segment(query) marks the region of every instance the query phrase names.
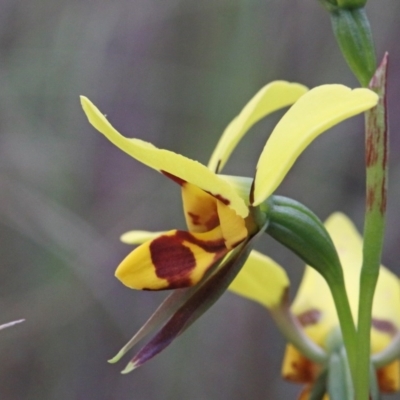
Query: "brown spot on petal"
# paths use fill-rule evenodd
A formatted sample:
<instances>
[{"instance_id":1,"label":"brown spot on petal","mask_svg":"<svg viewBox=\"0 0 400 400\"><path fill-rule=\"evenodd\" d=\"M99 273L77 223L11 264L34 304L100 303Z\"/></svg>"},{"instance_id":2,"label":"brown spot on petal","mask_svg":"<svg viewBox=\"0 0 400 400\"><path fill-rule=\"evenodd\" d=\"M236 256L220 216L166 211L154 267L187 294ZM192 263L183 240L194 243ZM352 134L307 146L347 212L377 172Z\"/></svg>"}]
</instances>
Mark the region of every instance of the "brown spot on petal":
<instances>
[{"instance_id":1,"label":"brown spot on petal","mask_svg":"<svg viewBox=\"0 0 400 400\"><path fill-rule=\"evenodd\" d=\"M170 173L163 170L159 171L164 175L166 176L181 186L183 186L186 182L186 181Z\"/></svg>"},{"instance_id":2,"label":"brown spot on petal","mask_svg":"<svg viewBox=\"0 0 400 400\"><path fill-rule=\"evenodd\" d=\"M297 314L297 318L302 327L304 327L316 324L320 319L321 317L321 313L319 310L315 309L311 309L309 310L304 312L298 315Z\"/></svg>"},{"instance_id":3,"label":"brown spot on petal","mask_svg":"<svg viewBox=\"0 0 400 400\"><path fill-rule=\"evenodd\" d=\"M197 245L206 252L211 253L215 253L215 259L219 258L221 254L223 254L227 252L223 239L205 241L198 239L188 232L182 231L177 231L174 235L170 236L163 235L153 240L150 246L150 251L152 262L155 267L155 272L158 277L165 279L169 282L169 289L191 286L190 275L196 266L196 259L191 249L184 245L184 241Z\"/></svg>"},{"instance_id":4,"label":"brown spot on petal","mask_svg":"<svg viewBox=\"0 0 400 400\"><path fill-rule=\"evenodd\" d=\"M213 229L219 225L219 218L217 213L214 213L208 220L203 222L202 223L201 218L202 217L197 214L191 212L187 212L188 216L190 217L191 221L192 224L197 226L201 225L203 226L209 231Z\"/></svg>"},{"instance_id":5,"label":"brown spot on petal","mask_svg":"<svg viewBox=\"0 0 400 400\"><path fill-rule=\"evenodd\" d=\"M315 375L315 365L309 360L301 355L296 361L292 361L290 365L290 372L284 374L283 378L289 381L297 383L308 383L313 382Z\"/></svg>"},{"instance_id":6,"label":"brown spot on petal","mask_svg":"<svg viewBox=\"0 0 400 400\"><path fill-rule=\"evenodd\" d=\"M373 318L372 319L372 326L377 330L388 334L392 336L396 334L398 330L396 326L391 322L390 321Z\"/></svg>"},{"instance_id":7,"label":"brown spot on petal","mask_svg":"<svg viewBox=\"0 0 400 400\"><path fill-rule=\"evenodd\" d=\"M400 380L400 367L399 360L396 360L391 363L377 370L377 377L380 391L384 393L393 393L399 390Z\"/></svg>"},{"instance_id":8,"label":"brown spot on petal","mask_svg":"<svg viewBox=\"0 0 400 400\"><path fill-rule=\"evenodd\" d=\"M230 204L230 200L226 198L219 194L214 194L208 191L204 191L209 194L215 198L223 203L223 204L228 205Z\"/></svg>"},{"instance_id":9,"label":"brown spot on petal","mask_svg":"<svg viewBox=\"0 0 400 400\"><path fill-rule=\"evenodd\" d=\"M150 246L151 259L156 269L156 275L160 278L166 279L170 283L169 287L172 288L187 286L190 281L189 277L196 265L196 260L191 250L182 244L182 241L174 236L161 236L153 241Z\"/></svg>"}]
</instances>

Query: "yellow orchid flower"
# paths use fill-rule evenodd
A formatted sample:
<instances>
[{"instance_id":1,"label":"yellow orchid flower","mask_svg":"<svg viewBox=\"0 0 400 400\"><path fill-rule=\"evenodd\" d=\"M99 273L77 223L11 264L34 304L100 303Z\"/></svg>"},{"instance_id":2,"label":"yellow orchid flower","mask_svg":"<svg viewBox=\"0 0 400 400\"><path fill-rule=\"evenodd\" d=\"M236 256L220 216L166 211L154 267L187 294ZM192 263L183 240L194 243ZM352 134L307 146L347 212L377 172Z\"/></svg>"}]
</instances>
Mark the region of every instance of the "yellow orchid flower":
<instances>
[{"instance_id":1,"label":"yellow orchid flower","mask_svg":"<svg viewBox=\"0 0 400 400\"><path fill-rule=\"evenodd\" d=\"M185 317L173 322L175 315L170 319L172 325L160 333L131 363L128 369L136 367L159 352L181 333L222 294L247 259L255 238L264 230L267 219L262 209L262 204L275 190L303 150L319 135L331 127L350 117L369 109L377 103L378 95L367 89L350 89L342 85L323 85L310 90L300 84L277 81L265 86L256 94L225 130L213 153L208 166L168 150L159 149L147 142L134 138L126 138L116 131L102 113L85 97L81 97L82 105L90 123L119 148L137 160L160 172L181 186L184 214L189 231L173 230L154 235L150 233L128 233L124 238L135 237L133 241L141 244L126 257L117 268L116 275L126 286L136 289L156 290L189 288L182 294L178 293L158 312L139 336L165 321L166 309L179 313L180 306L185 305ZM254 179L223 176L219 174L237 144L255 123L272 112L288 105L292 105L272 132L259 158ZM193 301L193 309L187 305Z\"/></svg>"},{"instance_id":2,"label":"yellow orchid flower","mask_svg":"<svg viewBox=\"0 0 400 400\"><path fill-rule=\"evenodd\" d=\"M116 275L127 286L138 289L166 289L190 286L199 282L209 268L250 235L255 228L249 219L249 200L252 206L260 205L277 187L304 148L320 133L347 118L370 108L376 104L377 96L367 89L352 90L340 85L324 85L309 91L302 85L276 81L262 88L226 129L211 158L209 168L197 162L167 150L161 150L142 140L125 138L114 129L102 113L86 98L82 96L82 106L91 124L118 147L139 161L163 173L181 186L185 216L189 232L173 230L145 243L128 255L118 268ZM292 103L296 103L283 117L272 133L259 159L252 189L247 199L243 199L228 180L214 172L221 170L235 146L254 124L269 113Z\"/></svg>"},{"instance_id":3,"label":"yellow orchid flower","mask_svg":"<svg viewBox=\"0 0 400 400\"><path fill-rule=\"evenodd\" d=\"M330 335L339 328L339 322L333 300L328 285L318 272L307 265L303 279L291 308L292 313L308 338L321 348L327 350L327 343ZM372 354L380 353L386 349L400 331L400 285L397 277L382 265L374 298L372 317L371 338ZM326 221L325 226L331 237L336 248L343 268L346 287L354 319L356 319L358 309L359 279L362 262L362 239L353 224L344 214L335 213ZM288 286L288 282L274 280L274 290L279 296L272 300L265 301L265 291L270 289L268 282L268 275L271 262L265 257L264 262L265 268L260 265L257 270L252 266L245 264L240 272L229 288L233 292L256 301L273 310L280 301L279 295L285 292ZM292 344L288 344L285 355L282 372L285 378L296 382L312 384L321 370L321 365L313 361ZM400 389L400 362L396 360L377 368L378 383L381 392L394 392ZM306 400L310 391L310 386L306 386L300 398ZM280 267L275 262L276 276ZM281 291L277 290L280 283Z\"/></svg>"}]
</instances>

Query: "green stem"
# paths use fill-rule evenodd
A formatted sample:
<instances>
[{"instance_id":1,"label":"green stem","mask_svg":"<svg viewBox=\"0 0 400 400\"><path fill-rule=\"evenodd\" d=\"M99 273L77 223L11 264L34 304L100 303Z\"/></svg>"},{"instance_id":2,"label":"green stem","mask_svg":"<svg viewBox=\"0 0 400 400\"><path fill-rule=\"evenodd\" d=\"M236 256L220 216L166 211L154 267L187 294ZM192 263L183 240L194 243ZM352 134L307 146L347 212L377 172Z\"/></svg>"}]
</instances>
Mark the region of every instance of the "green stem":
<instances>
[{"instance_id":1,"label":"green stem","mask_svg":"<svg viewBox=\"0 0 400 400\"><path fill-rule=\"evenodd\" d=\"M366 113L366 187L367 191L363 249L363 262L360 279L357 344L357 362L355 386L356 400L369 400L370 386L369 377L370 369L370 334L372 318L372 308L375 289L379 274L384 233L386 205L388 138L386 115L385 90L387 66L387 55L386 55L371 81L370 88L377 92L380 97L378 105Z\"/></svg>"},{"instance_id":2,"label":"green stem","mask_svg":"<svg viewBox=\"0 0 400 400\"><path fill-rule=\"evenodd\" d=\"M343 341L346 349L351 373L353 381L354 383L356 376L356 371L357 361L356 357L357 339L357 335L345 287L344 280L341 283L339 282L330 283L329 285L335 304L343 337Z\"/></svg>"}]
</instances>

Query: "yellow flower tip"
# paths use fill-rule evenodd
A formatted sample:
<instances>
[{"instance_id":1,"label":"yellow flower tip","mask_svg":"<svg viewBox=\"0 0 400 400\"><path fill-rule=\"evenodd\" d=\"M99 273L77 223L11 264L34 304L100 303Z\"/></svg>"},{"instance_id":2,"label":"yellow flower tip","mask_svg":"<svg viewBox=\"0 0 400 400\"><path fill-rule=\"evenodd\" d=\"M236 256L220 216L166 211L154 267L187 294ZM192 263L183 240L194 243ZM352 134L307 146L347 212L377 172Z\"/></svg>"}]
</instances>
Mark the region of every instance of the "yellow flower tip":
<instances>
[{"instance_id":1,"label":"yellow flower tip","mask_svg":"<svg viewBox=\"0 0 400 400\"><path fill-rule=\"evenodd\" d=\"M125 352L122 350L120 350L114 357L108 360L108 363L113 364L117 362L124 356Z\"/></svg>"},{"instance_id":2,"label":"yellow flower tip","mask_svg":"<svg viewBox=\"0 0 400 400\"><path fill-rule=\"evenodd\" d=\"M144 243L149 240L151 240L165 233L164 231L156 232L142 231L136 230L138 231L129 231L125 233L120 236L120 241L126 244L133 245L138 245Z\"/></svg>"},{"instance_id":3,"label":"yellow flower tip","mask_svg":"<svg viewBox=\"0 0 400 400\"><path fill-rule=\"evenodd\" d=\"M129 362L125 369L121 371L121 374L127 374L131 372L135 369L137 368L137 364L135 363L130 362L130 364Z\"/></svg>"},{"instance_id":4,"label":"yellow flower tip","mask_svg":"<svg viewBox=\"0 0 400 400\"><path fill-rule=\"evenodd\" d=\"M253 199L252 203L255 207L261 203L274 192L295 162L299 156L315 138L332 127L345 120L369 109L376 105L378 101L377 93L365 88L358 88L353 90L343 85L322 85L307 92L296 101L279 122L271 134L262 152L257 165L257 172L255 176Z\"/></svg>"}]
</instances>

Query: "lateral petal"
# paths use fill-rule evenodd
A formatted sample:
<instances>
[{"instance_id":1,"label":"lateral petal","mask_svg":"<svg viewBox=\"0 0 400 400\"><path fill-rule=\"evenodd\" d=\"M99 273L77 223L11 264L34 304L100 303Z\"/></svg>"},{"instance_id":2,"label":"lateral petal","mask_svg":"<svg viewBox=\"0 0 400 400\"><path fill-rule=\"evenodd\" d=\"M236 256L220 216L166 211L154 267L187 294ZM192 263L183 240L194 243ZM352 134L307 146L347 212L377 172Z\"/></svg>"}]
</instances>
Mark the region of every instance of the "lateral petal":
<instances>
[{"instance_id":1,"label":"lateral petal","mask_svg":"<svg viewBox=\"0 0 400 400\"><path fill-rule=\"evenodd\" d=\"M383 266L381 266L378 280L375 292L372 313L371 348L372 353L376 353L383 350L390 342L400 328L400 285L397 277L393 273ZM345 277L346 287L353 315L355 319L358 311L359 293L359 279L361 271L362 261L362 238L351 220L343 214L339 213L335 213L327 220L325 224L338 252L342 264Z\"/></svg>"},{"instance_id":2,"label":"lateral petal","mask_svg":"<svg viewBox=\"0 0 400 400\"><path fill-rule=\"evenodd\" d=\"M225 240L225 245L229 250L235 247L244 240L245 240L248 235L248 229L247 231L245 220L241 217L235 213L235 211L230 208L219 201L217 201L217 207L220 226L224 240Z\"/></svg>"},{"instance_id":3,"label":"lateral petal","mask_svg":"<svg viewBox=\"0 0 400 400\"><path fill-rule=\"evenodd\" d=\"M212 306L225 291L242 267L246 260L255 242L260 236L264 229L262 229L257 234L231 251L218 267L216 271L198 285L190 289L191 297L172 315L170 319L151 341L144 346L135 356L127 366L122 373L128 373L134 369L142 365L164 349L174 340L196 321L202 314Z\"/></svg>"},{"instance_id":4,"label":"lateral petal","mask_svg":"<svg viewBox=\"0 0 400 400\"><path fill-rule=\"evenodd\" d=\"M239 295L259 303L268 308L274 307L279 304L283 296L290 284L285 270L270 258L255 250L251 252L244 266L229 287L229 290Z\"/></svg>"},{"instance_id":5,"label":"lateral petal","mask_svg":"<svg viewBox=\"0 0 400 400\"><path fill-rule=\"evenodd\" d=\"M208 165L210 169L216 172L220 172L224 166L232 152L242 138L255 123L269 114L279 109L292 104L308 90L305 86L295 83L291 83L284 81L274 81L263 87L246 105L239 114L227 127L223 133L212 155Z\"/></svg>"},{"instance_id":6,"label":"lateral petal","mask_svg":"<svg viewBox=\"0 0 400 400\"><path fill-rule=\"evenodd\" d=\"M196 186L186 182L182 187L182 196L184 212L187 225L190 232L195 232L197 233L206 232L213 229L219 225L219 220L217 208L217 199Z\"/></svg>"},{"instance_id":7,"label":"lateral petal","mask_svg":"<svg viewBox=\"0 0 400 400\"><path fill-rule=\"evenodd\" d=\"M377 370L377 375L379 387L380 391L384 393L392 393L396 392L400 390L400 360L396 360L391 363Z\"/></svg>"},{"instance_id":8,"label":"lateral petal","mask_svg":"<svg viewBox=\"0 0 400 400\"><path fill-rule=\"evenodd\" d=\"M80 96L83 109L89 121L96 129L107 137L112 143L125 152L142 163L164 174L175 181L180 184L187 182L191 183L223 201L243 217L248 216L248 210L244 201L227 182L221 179L204 165L200 163L168 150L159 149L147 142L133 138L127 138L123 136L116 130L112 126L105 117L87 97Z\"/></svg>"},{"instance_id":9,"label":"lateral petal","mask_svg":"<svg viewBox=\"0 0 400 400\"><path fill-rule=\"evenodd\" d=\"M144 243L129 254L118 267L115 274L118 279L127 286L134 289L158 290L188 287L194 285L200 281L209 268L229 252L224 244L221 229L218 227L211 231L197 234L176 230L170 231L150 241Z\"/></svg>"},{"instance_id":10,"label":"lateral petal","mask_svg":"<svg viewBox=\"0 0 400 400\"><path fill-rule=\"evenodd\" d=\"M328 129L346 119L369 109L376 105L378 98L376 94L368 89L360 88L352 90L342 85L324 85L312 89L300 98L288 111L276 126L266 144L259 159L255 176L253 199L252 204L258 205L271 195L279 185L298 157L311 142L319 135Z\"/></svg>"}]
</instances>

